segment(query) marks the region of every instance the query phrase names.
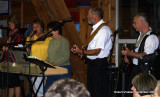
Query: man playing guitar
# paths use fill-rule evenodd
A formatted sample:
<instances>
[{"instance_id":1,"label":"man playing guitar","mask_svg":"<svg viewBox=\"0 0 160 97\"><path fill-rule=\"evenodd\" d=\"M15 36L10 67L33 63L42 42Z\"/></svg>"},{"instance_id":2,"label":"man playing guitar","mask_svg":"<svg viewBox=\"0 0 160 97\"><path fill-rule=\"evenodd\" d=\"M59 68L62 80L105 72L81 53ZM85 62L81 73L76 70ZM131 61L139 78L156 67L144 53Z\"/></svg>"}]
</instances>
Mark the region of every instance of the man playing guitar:
<instances>
[{"instance_id":1,"label":"man playing guitar","mask_svg":"<svg viewBox=\"0 0 160 97\"><path fill-rule=\"evenodd\" d=\"M83 50L81 49L76 45L73 46L73 48L71 48L71 51L80 55L86 55L87 57L87 66L88 64L87 73L87 86L89 91L91 95L91 97L108 97L108 86L109 86L107 82L107 68L109 64L108 65L107 59L110 53L110 51L112 47L112 41L111 37L112 33L111 29L107 26L103 20L103 12L101 8L90 8L88 12L88 17L87 15L88 21L88 22L90 25L94 25L92 27L93 29L89 38L84 44L84 47L87 47L87 50Z\"/></svg>"}]
</instances>

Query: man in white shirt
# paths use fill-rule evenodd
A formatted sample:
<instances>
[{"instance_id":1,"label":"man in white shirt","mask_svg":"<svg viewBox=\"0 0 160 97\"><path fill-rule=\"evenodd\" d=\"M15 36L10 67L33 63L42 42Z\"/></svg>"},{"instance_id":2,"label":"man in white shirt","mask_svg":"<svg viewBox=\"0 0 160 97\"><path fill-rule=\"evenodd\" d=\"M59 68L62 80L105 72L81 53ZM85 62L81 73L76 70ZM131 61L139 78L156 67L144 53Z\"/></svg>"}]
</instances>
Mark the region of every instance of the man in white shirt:
<instances>
[{"instance_id":1,"label":"man in white shirt","mask_svg":"<svg viewBox=\"0 0 160 97\"><path fill-rule=\"evenodd\" d=\"M136 30L140 32L140 34L138 38L137 42L135 46L136 47L134 52L130 51L127 47L126 50L122 50L122 55L125 55L125 59L124 57L126 63L133 63L133 67L132 72L130 76L129 85L130 88L131 86L131 80L138 74L142 72L148 73L149 69L148 65L141 62L140 57L146 55L154 53L155 51L159 46L159 42L158 38L155 34L151 34L153 33L150 27L149 26L148 18L145 13L139 13L134 17L133 26ZM129 57L133 58L132 62L129 62L128 57Z\"/></svg>"},{"instance_id":2,"label":"man in white shirt","mask_svg":"<svg viewBox=\"0 0 160 97\"><path fill-rule=\"evenodd\" d=\"M108 97L108 87L109 85L107 83L107 69L108 65L107 58L109 57L110 51L112 47L112 41L111 37L112 33L111 29L106 25L104 27L103 25L94 37L89 43L87 49L88 50L83 50L79 49L76 45L76 48L72 48L71 51L74 53L80 54L84 54L87 55L87 63L88 67L87 72L87 86L89 91L91 95L91 97ZM102 23L106 23L103 20L103 12L101 8L90 8L88 12L88 16L87 16L89 25L92 25L93 31L92 29L91 35L95 32L97 31L95 31Z\"/></svg>"}]
</instances>

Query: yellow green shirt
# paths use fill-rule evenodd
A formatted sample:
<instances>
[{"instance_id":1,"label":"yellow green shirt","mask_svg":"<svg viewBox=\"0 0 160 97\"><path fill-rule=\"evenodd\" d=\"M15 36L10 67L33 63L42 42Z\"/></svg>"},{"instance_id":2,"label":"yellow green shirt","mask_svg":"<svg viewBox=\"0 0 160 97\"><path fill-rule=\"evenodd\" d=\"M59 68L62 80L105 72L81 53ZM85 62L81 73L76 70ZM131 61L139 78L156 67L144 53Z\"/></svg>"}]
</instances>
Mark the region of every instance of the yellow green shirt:
<instances>
[{"instance_id":1,"label":"yellow green shirt","mask_svg":"<svg viewBox=\"0 0 160 97\"><path fill-rule=\"evenodd\" d=\"M53 38L49 37L47 38L43 41L38 41L32 44L31 49L30 55L33 56L34 56L44 61L47 57L48 56L47 52L49 43L49 41ZM33 40L35 40L39 38L35 35L33 35ZM31 36L27 37L27 41L30 41L30 37Z\"/></svg>"}]
</instances>

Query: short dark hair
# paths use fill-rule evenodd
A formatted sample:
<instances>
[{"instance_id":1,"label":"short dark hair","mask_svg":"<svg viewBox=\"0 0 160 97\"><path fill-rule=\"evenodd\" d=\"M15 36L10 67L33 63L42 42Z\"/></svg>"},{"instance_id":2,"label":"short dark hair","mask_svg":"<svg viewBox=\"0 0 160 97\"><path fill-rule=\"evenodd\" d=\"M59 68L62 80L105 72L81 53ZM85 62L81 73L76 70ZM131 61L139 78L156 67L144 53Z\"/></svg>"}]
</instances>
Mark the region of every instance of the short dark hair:
<instances>
[{"instance_id":1,"label":"short dark hair","mask_svg":"<svg viewBox=\"0 0 160 97\"><path fill-rule=\"evenodd\" d=\"M149 26L150 22L149 19L146 13L142 12L139 12L139 14L138 12L136 16L141 17L145 18L144 19L148 24Z\"/></svg>"},{"instance_id":2,"label":"short dark hair","mask_svg":"<svg viewBox=\"0 0 160 97\"><path fill-rule=\"evenodd\" d=\"M104 12L103 11L101 8L95 7L91 7L92 11L92 14L95 14L98 15L102 20Z\"/></svg>"},{"instance_id":3,"label":"short dark hair","mask_svg":"<svg viewBox=\"0 0 160 97\"><path fill-rule=\"evenodd\" d=\"M63 78L65 79L61 79L54 82L47 91L45 95L45 97L90 97L90 95L88 91L85 86L81 83L73 79L67 78Z\"/></svg>"},{"instance_id":4,"label":"short dark hair","mask_svg":"<svg viewBox=\"0 0 160 97\"><path fill-rule=\"evenodd\" d=\"M43 30L44 32L45 27L44 26L44 22L39 19L34 19L36 20L33 20L32 24L39 24Z\"/></svg>"},{"instance_id":5,"label":"short dark hair","mask_svg":"<svg viewBox=\"0 0 160 97\"><path fill-rule=\"evenodd\" d=\"M141 73L137 75L132 79L132 84L136 89L138 91L146 91L146 93L141 92L143 93L139 92L141 93L139 93L141 97L142 96L150 94L154 94L150 92L153 91L154 91L156 86L157 82L156 78L151 74L143 73Z\"/></svg>"},{"instance_id":6,"label":"short dark hair","mask_svg":"<svg viewBox=\"0 0 160 97\"><path fill-rule=\"evenodd\" d=\"M18 21L14 15L12 15L8 17L7 22L7 23L12 22L15 24L15 28L19 28L20 26Z\"/></svg>"},{"instance_id":7,"label":"short dark hair","mask_svg":"<svg viewBox=\"0 0 160 97\"><path fill-rule=\"evenodd\" d=\"M59 31L59 34L62 35L62 28L61 24L57 21L52 21L48 23L47 27L48 29L51 28L53 32L54 31Z\"/></svg>"}]
</instances>

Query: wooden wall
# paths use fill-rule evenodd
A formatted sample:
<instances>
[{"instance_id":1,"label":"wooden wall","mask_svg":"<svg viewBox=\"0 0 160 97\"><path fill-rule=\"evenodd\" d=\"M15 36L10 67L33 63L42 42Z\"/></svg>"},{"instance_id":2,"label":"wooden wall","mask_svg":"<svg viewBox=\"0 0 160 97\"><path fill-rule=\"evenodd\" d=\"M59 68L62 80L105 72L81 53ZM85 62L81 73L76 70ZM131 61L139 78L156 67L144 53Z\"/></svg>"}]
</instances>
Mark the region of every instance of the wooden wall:
<instances>
[{"instance_id":1,"label":"wooden wall","mask_svg":"<svg viewBox=\"0 0 160 97\"><path fill-rule=\"evenodd\" d=\"M9 15L14 15L15 15L19 22L22 28L24 28L24 25L27 24L32 24L32 21L37 18L39 18L37 13L31 1L29 0L10 0L10 11ZM8 16L8 15L0 15L0 20L7 20Z\"/></svg>"},{"instance_id":2,"label":"wooden wall","mask_svg":"<svg viewBox=\"0 0 160 97\"><path fill-rule=\"evenodd\" d=\"M21 24L21 27L24 27L25 24L31 24L32 22L35 18L39 18L45 22L45 26L49 21L53 20L57 20L59 21L67 18L70 17L69 10L71 9L67 9L67 8L63 0L10 0L11 3L10 14L15 14L16 18L17 17ZM63 36L67 38L69 41L71 46L75 43L77 43L80 48L82 44L86 39L88 37L91 30L91 28L87 23L87 18L88 8L84 8L80 7L82 8L75 9L79 11L80 15L80 21L79 19L80 27L80 33L78 33L75 27L74 22L70 22L65 24L63 28ZM96 6L101 7L104 11L104 19L112 30L113 32L115 29L115 8L115 1L117 0L90 0L92 6ZM79 57L71 53L71 57L72 69L72 78L76 79L86 84L86 70L87 66L84 62L79 59ZM7 19L8 15L4 15L6 16L0 16L0 19Z\"/></svg>"}]
</instances>

